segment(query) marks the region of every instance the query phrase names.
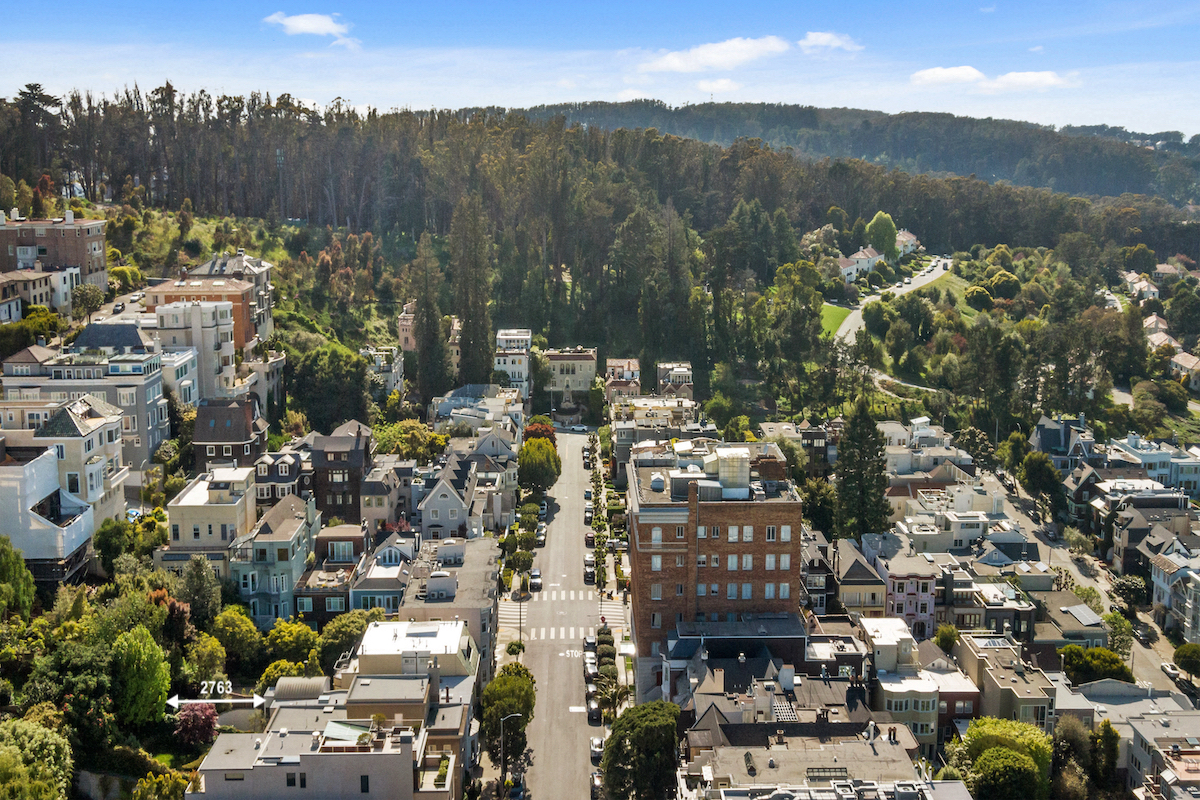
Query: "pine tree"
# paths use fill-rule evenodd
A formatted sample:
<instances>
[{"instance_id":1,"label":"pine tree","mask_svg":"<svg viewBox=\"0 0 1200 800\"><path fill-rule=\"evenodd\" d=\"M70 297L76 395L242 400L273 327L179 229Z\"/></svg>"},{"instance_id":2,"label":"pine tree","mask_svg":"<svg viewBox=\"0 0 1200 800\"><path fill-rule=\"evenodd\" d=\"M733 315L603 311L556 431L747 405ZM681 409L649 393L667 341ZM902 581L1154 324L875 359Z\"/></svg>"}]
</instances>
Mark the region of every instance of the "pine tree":
<instances>
[{"instance_id":1,"label":"pine tree","mask_svg":"<svg viewBox=\"0 0 1200 800\"><path fill-rule=\"evenodd\" d=\"M444 391L448 382L447 349L441 326L441 313L438 303L438 287L441 282L440 270L429 233L424 233L419 241L417 255L413 265L416 294L414 328L417 358L417 386L423 401L427 403Z\"/></svg>"},{"instance_id":2,"label":"pine tree","mask_svg":"<svg viewBox=\"0 0 1200 800\"><path fill-rule=\"evenodd\" d=\"M883 437L871 415L865 396L860 395L848 419L839 447L837 472L838 480L838 523L842 534L860 539L863 533L882 533L892 510L885 494L888 483L885 466Z\"/></svg>"},{"instance_id":3,"label":"pine tree","mask_svg":"<svg viewBox=\"0 0 1200 800\"><path fill-rule=\"evenodd\" d=\"M462 384L490 383L494 362L494 344L489 307L491 274L490 244L484 212L479 197L464 197L456 206L451 225L450 242L456 309L462 322L460 342L459 379Z\"/></svg>"}]
</instances>

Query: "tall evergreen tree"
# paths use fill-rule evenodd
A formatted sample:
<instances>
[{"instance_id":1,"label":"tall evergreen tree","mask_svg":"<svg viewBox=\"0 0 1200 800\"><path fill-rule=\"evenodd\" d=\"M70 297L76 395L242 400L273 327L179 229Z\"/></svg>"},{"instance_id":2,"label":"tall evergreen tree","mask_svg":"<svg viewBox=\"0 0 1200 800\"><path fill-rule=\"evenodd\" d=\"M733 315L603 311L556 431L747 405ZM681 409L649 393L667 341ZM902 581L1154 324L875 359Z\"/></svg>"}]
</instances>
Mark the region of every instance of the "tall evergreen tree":
<instances>
[{"instance_id":1,"label":"tall evergreen tree","mask_svg":"<svg viewBox=\"0 0 1200 800\"><path fill-rule=\"evenodd\" d=\"M438 291L442 278L430 235L427 231L422 234L418 246L417 257L413 264L414 276L414 286L416 290L414 330L417 358L417 386L423 402L427 403L444 392L448 382L447 348L441 325L441 312L438 301Z\"/></svg>"},{"instance_id":2,"label":"tall evergreen tree","mask_svg":"<svg viewBox=\"0 0 1200 800\"><path fill-rule=\"evenodd\" d=\"M866 397L861 394L847 420L845 431L839 446L837 474L838 478L838 523L842 534L860 539L864 533L878 533L884 530L891 510L885 494L888 483L886 474L883 437L870 413Z\"/></svg>"},{"instance_id":3,"label":"tall evergreen tree","mask_svg":"<svg viewBox=\"0 0 1200 800\"><path fill-rule=\"evenodd\" d=\"M462 323L460 342L459 378L461 384L489 383L494 366L494 343L489 306L491 275L491 250L486 218L478 196L464 196L456 206L452 219L450 235L451 260L456 308Z\"/></svg>"}]
</instances>

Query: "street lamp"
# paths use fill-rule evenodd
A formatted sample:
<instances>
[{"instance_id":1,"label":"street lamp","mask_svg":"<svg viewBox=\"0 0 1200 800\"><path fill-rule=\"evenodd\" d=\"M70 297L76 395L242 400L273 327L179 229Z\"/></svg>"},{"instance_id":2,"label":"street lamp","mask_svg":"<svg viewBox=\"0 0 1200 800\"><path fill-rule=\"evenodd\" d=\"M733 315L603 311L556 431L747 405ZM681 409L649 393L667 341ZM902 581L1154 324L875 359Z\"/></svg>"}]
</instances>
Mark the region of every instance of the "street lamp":
<instances>
[{"instance_id":1,"label":"street lamp","mask_svg":"<svg viewBox=\"0 0 1200 800\"><path fill-rule=\"evenodd\" d=\"M504 722L515 717L523 717L523 713L515 712L500 719L501 749L501 787L505 787L507 774L507 762L505 746L504 731Z\"/></svg>"}]
</instances>

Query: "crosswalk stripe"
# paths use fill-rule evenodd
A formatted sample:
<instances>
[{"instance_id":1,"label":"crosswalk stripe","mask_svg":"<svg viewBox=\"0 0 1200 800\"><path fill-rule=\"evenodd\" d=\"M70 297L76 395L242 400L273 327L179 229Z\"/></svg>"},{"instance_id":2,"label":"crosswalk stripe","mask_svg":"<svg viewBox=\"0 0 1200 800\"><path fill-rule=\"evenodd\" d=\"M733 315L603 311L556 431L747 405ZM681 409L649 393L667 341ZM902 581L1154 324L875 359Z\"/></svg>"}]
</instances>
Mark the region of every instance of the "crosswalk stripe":
<instances>
[{"instance_id":1,"label":"crosswalk stripe","mask_svg":"<svg viewBox=\"0 0 1200 800\"><path fill-rule=\"evenodd\" d=\"M560 628L560 638L565 639L567 638L565 632L565 628Z\"/></svg>"},{"instance_id":2,"label":"crosswalk stripe","mask_svg":"<svg viewBox=\"0 0 1200 800\"><path fill-rule=\"evenodd\" d=\"M588 630L588 635L590 636L594 636L595 634L595 628L593 627L589 627Z\"/></svg>"},{"instance_id":3,"label":"crosswalk stripe","mask_svg":"<svg viewBox=\"0 0 1200 800\"><path fill-rule=\"evenodd\" d=\"M538 638L544 640L546 637L545 632L545 628L540 628Z\"/></svg>"},{"instance_id":4,"label":"crosswalk stripe","mask_svg":"<svg viewBox=\"0 0 1200 800\"><path fill-rule=\"evenodd\" d=\"M570 631L568 639L574 639L575 637L575 629L573 626L568 630Z\"/></svg>"}]
</instances>

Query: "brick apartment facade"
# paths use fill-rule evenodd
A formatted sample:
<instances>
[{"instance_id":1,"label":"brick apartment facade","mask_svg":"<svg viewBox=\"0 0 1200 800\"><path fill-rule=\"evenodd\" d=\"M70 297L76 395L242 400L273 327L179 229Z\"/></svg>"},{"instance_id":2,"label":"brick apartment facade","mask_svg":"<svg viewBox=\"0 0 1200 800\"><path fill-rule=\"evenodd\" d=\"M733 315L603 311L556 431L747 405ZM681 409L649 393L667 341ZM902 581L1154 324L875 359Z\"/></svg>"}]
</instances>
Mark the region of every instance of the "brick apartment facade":
<instances>
[{"instance_id":1,"label":"brick apartment facade","mask_svg":"<svg viewBox=\"0 0 1200 800\"><path fill-rule=\"evenodd\" d=\"M632 624L640 672L655 670L677 623L698 621L734 621L761 614L796 613L805 595L802 576L803 548L800 497L786 479L786 463L774 443L754 443L732 447L712 445L703 466L715 470L717 460L722 462L720 477L683 463L692 459L699 448L690 449L686 459L665 455L641 457L630 463L630 545ZM725 474L726 461L741 461L741 478Z\"/></svg>"},{"instance_id":2,"label":"brick apartment facade","mask_svg":"<svg viewBox=\"0 0 1200 800\"><path fill-rule=\"evenodd\" d=\"M209 301L224 301L232 303L233 333L233 342L236 349L254 348L260 343L259 332L264 313L269 317L270 309L260 309L255 296L255 287L253 283L232 278L195 278L185 277L178 281L162 283L147 290L146 297L146 311L153 313L159 306L178 302Z\"/></svg>"},{"instance_id":3,"label":"brick apartment facade","mask_svg":"<svg viewBox=\"0 0 1200 800\"><path fill-rule=\"evenodd\" d=\"M105 221L88 219L75 220L72 212L68 211L64 218L52 220L18 220L0 216L0 273L21 269L32 269L37 261L45 268L79 267L82 282L94 284L107 291L107 277L105 231Z\"/></svg>"}]
</instances>

